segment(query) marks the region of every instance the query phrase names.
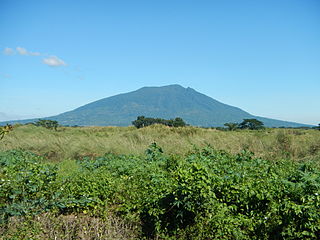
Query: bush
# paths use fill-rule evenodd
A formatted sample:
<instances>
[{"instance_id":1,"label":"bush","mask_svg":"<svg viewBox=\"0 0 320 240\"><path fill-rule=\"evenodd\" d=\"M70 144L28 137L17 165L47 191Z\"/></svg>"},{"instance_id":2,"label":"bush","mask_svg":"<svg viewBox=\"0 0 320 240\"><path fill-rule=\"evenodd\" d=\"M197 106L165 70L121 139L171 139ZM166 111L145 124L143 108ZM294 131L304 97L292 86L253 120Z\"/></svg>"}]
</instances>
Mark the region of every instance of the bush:
<instances>
[{"instance_id":1,"label":"bush","mask_svg":"<svg viewBox=\"0 0 320 240\"><path fill-rule=\"evenodd\" d=\"M42 158L34 154L27 152L13 150L7 152L1 153L0 158L0 214L1 212L0 221L1 223L11 216L30 215L45 211L50 208L51 203L50 201L55 191L54 189L54 185L57 173L55 166L41 163Z\"/></svg>"},{"instance_id":2,"label":"bush","mask_svg":"<svg viewBox=\"0 0 320 240\"><path fill-rule=\"evenodd\" d=\"M76 162L77 166L76 170L64 176L60 176L56 166L44 163L42 158L31 153L20 151L8 151L0 154L0 195L1 229L6 229L13 216L27 219L45 212L52 212L61 217L64 213L70 216L80 216L84 214L91 218L104 219L111 213L140 228L135 239L266 239L317 239L320 233L320 167L314 162L295 162L288 160L279 160L269 161L258 158L250 151L243 151L235 155L208 147L197 149L184 156L173 155L168 157L157 144L153 143L149 146L144 156L133 156L108 154L95 158L84 158ZM21 230L21 234L33 232L38 236L42 232L33 219L29 226Z\"/></svg>"}]
</instances>

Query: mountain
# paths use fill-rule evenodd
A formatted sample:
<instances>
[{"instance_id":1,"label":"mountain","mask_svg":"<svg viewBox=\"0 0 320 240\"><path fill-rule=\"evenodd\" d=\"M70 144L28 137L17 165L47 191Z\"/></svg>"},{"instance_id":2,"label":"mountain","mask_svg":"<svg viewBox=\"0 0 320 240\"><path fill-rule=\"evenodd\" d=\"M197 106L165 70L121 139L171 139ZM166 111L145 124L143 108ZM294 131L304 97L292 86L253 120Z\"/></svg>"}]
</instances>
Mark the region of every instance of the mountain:
<instances>
[{"instance_id":1,"label":"mountain","mask_svg":"<svg viewBox=\"0 0 320 240\"><path fill-rule=\"evenodd\" d=\"M144 87L132 92L117 95L99 100L85 105L71 111L54 116L46 118L45 119L57 120L61 124L65 125L96 126L126 126L131 125L131 122L141 115L148 117L171 119L177 117L183 118L188 124L207 127L214 126L223 126L224 123L231 122L241 122L246 118L255 118L263 122L266 126L273 127L299 127L308 125L265 118L252 115L244 111L239 108L224 104L212 98L198 92L191 88L185 88L179 85L171 85L160 87ZM23 123L34 121L38 119L29 119L21 121L12 121L2 122L2 124L7 123L14 123L18 122Z\"/></svg>"}]
</instances>

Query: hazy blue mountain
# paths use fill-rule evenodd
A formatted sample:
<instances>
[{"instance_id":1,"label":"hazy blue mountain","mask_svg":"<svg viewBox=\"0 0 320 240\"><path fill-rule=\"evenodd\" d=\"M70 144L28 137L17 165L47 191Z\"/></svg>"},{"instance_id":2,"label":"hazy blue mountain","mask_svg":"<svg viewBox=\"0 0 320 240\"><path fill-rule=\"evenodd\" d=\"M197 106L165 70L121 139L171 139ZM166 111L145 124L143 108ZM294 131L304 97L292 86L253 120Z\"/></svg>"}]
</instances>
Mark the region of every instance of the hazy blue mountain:
<instances>
[{"instance_id":1,"label":"hazy blue mountain","mask_svg":"<svg viewBox=\"0 0 320 240\"><path fill-rule=\"evenodd\" d=\"M191 88L185 88L179 85L171 85L160 87L144 87L135 91L106 98L87 104L71 111L60 114L56 116L45 118L55 120L64 125L74 125L87 126L91 125L98 126L126 126L131 125L131 122L141 115L148 117L162 118L169 119L177 117L183 118L187 123L191 125L208 127L213 126L223 126L224 123L231 122L240 122L246 118L255 118L264 122L265 125L271 127L292 127L307 126L302 124L277 120L254 116L244 111L239 108L224 104L212 98L198 92ZM23 123L38 120L36 119L29 119L21 121L8 121L9 123L19 122Z\"/></svg>"}]
</instances>

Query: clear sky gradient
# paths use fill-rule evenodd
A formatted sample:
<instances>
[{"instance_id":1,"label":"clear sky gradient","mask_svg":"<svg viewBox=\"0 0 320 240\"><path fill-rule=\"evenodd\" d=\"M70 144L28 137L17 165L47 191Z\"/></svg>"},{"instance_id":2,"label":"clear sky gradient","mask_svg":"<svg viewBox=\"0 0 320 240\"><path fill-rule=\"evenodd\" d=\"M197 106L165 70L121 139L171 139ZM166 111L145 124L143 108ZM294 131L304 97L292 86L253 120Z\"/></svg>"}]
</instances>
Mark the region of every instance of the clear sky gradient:
<instances>
[{"instance_id":1,"label":"clear sky gradient","mask_svg":"<svg viewBox=\"0 0 320 240\"><path fill-rule=\"evenodd\" d=\"M254 115L309 124L319 124L320 117L320 0L271 0L265 1L247 0L191 1L186 0L132 1L96 1L70 1L0 0L0 119L51 116L67 111L96 100L118 94L135 90L144 86L157 86L177 84L194 89L224 103L239 107Z\"/></svg>"}]
</instances>

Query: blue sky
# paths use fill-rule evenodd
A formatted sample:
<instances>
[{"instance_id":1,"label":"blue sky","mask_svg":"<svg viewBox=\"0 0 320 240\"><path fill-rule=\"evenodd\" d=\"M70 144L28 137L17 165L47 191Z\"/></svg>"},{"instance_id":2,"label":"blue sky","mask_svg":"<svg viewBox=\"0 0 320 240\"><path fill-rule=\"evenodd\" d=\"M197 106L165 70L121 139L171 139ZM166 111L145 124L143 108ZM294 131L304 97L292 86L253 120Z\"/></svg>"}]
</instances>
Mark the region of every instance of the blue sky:
<instances>
[{"instance_id":1,"label":"blue sky","mask_svg":"<svg viewBox=\"0 0 320 240\"><path fill-rule=\"evenodd\" d=\"M320 1L316 0L221 1L158 0L150 1L106 1L70 1L0 0L0 81L1 85L0 104L0 119L49 116L68 111L95 100L130 91L146 86L159 86L171 84L180 84L185 87L190 87L224 103L239 107L255 115L317 125L320 121Z\"/></svg>"}]
</instances>

